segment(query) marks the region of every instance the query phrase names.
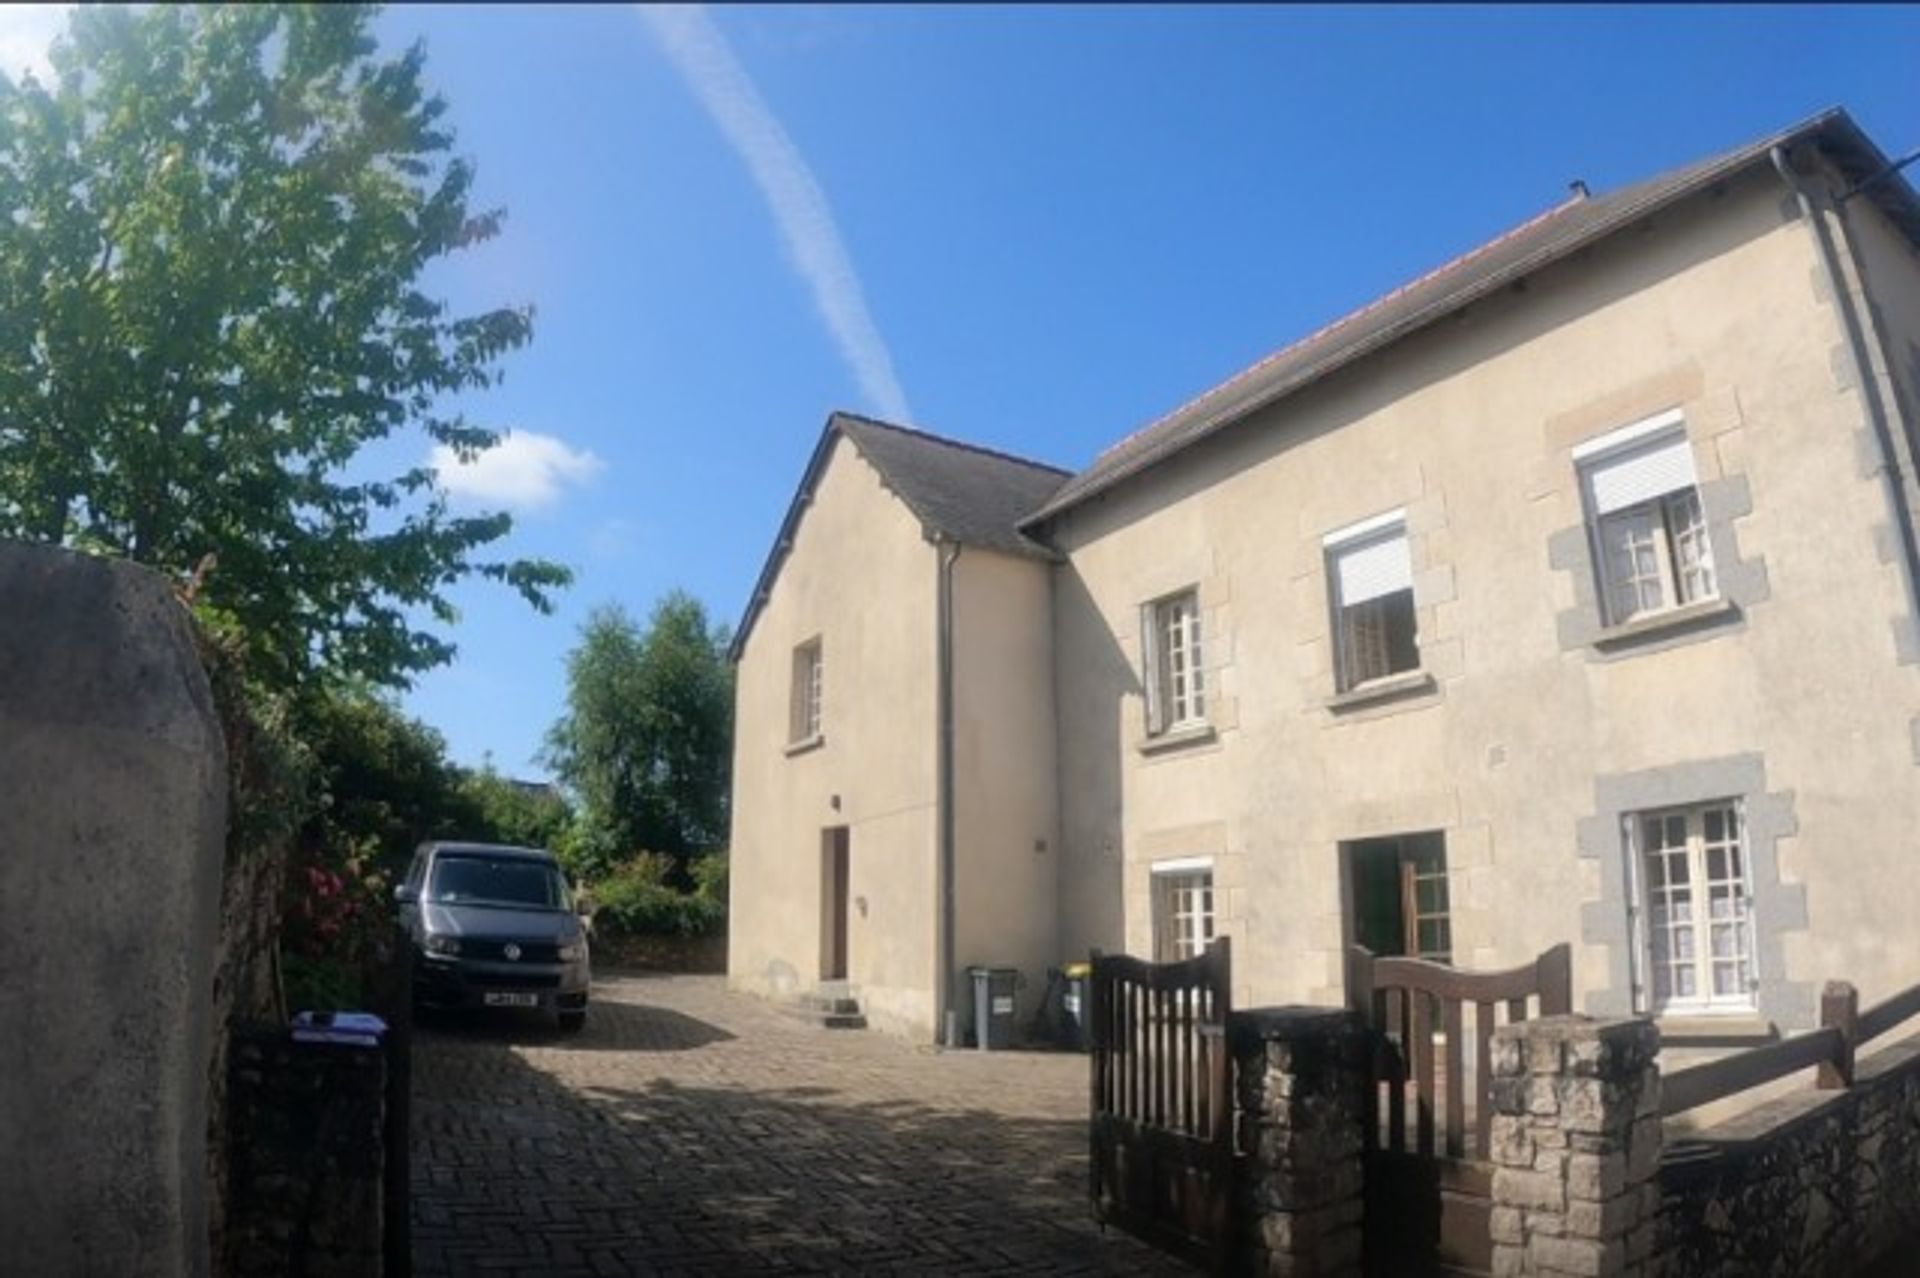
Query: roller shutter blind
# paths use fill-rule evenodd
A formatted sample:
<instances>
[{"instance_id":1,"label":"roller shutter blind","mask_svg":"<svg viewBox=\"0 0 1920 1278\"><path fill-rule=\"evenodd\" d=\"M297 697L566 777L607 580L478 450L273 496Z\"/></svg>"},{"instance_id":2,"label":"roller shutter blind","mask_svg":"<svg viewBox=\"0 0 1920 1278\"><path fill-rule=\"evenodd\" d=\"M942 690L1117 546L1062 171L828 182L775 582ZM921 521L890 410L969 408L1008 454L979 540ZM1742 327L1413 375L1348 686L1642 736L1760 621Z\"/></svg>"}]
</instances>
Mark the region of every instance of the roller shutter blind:
<instances>
[{"instance_id":1,"label":"roller shutter blind","mask_svg":"<svg viewBox=\"0 0 1920 1278\"><path fill-rule=\"evenodd\" d=\"M1676 432L1630 450L1589 463L1587 469L1589 486L1595 514L1602 516L1650 501L1675 491L1696 486L1696 477L1691 449L1684 433Z\"/></svg>"},{"instance_id":2,"label":"roller shutter blind","mask_svg":"<svg viewBox=\"0 0 1920 1278\"><path fill-rule=\"evenodd\" d=\"M1396 528L1389 534L1335 549L1340 606L1348 607L1412 588L1412 571L1408 543L1404 528Z\"/></svg>"}]
</instances>

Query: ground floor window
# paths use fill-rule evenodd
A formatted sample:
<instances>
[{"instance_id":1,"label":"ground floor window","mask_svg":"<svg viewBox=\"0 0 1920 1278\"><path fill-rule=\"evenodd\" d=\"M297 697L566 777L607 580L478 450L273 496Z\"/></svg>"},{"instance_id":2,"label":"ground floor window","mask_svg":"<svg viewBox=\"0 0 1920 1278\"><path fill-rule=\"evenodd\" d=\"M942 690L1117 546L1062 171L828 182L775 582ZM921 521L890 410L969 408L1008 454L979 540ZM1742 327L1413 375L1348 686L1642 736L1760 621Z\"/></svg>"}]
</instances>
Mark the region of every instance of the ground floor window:
<instances>
[{"instance_id":1,"label":"ground floor window","mask_svg":"<svg viewBox=\"0 0 1920 1278\"><path fill-rule=\"evenodd\" d=\"M1625 820L1628 857L1637 877L1638 948L1642 964L1641 1009L1657 1012L1752 1010L1756 985L1750 872L1739 803L1721 801L1697 806L1630 814Z\"/></svg>"},{"instance_id":2,"label":"ground floor window","mask_svg":"<svg viewBox=\"0 0 1920 1278\"><path fill-rule=\"evenodd\" d=\"M1377 955L1412 956L1450 964L1453 952L1450 913L1450 890L1443 833L1434 831L1357 841L1344 845L1348 894L1348 935Z\"/></svg>"},{"instance_id":3,"label":"ground floor window","mask_svg":"<svg viewBox=\"0 0 1920 1278\"><path fill-rule=\"evenodd\" d=\"M1160 962L1172 962L1194 957L1205 952L1215 938L1214 886L1210 860L1160 862L1153 867L1152 880L1153 892L1154 960Z\"/></svg>"}]
</instances>

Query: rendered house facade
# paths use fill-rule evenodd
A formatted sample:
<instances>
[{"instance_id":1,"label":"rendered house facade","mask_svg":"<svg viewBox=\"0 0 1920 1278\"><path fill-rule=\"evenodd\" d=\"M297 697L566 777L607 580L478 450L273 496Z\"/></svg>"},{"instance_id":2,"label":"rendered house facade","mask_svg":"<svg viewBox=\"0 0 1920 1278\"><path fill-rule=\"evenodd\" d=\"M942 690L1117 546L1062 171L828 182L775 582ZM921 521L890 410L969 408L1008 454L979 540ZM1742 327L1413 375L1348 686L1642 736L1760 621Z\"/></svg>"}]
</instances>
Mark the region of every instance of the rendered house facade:
<instances>
[{"instance_id":1,"label":"rendered house facade","mask_svg":"<svg viewBox=\"0 0 1920 1278\"><path fill-rule=\"evenodd\" d=\"M1846 975L1870 998L1916 980L1920 899L1920 547L1914 538L1920 382L1920 203L1853 123L1839 112L1617 193L1574 199L1267 360L1118 444L1076 476L847 417L831 421L739 633L732 979L769 993L845 978L879 1024L932 1038L968 963L1015 963L1036 992L1048 966L1098 947L1172 959L1234 935L1236 1001L1340 1003L1346 944L1485 968L1519 963L1558 941L1573 941L1576 1005L1592 1012L1653 1011L1670 1033L1730 1038L1811 1024L1821 982Z\"/></svg>"}]
</instances>

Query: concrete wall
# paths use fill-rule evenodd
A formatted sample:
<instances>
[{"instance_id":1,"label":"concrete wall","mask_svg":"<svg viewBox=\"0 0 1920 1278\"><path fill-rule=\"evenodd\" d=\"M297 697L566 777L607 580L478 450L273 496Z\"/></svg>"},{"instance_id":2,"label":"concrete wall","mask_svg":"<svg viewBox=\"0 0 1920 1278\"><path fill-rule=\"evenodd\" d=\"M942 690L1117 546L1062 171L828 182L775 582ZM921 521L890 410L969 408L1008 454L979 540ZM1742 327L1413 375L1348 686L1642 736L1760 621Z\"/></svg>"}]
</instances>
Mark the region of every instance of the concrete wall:
<instances>
[{"instance_id":1,"label":"concrete wall","mask_svg":"<svg viewBox=\"0 0 1920 1278\"><path fill-rule=\"evenodd\" d=\"M1887 438L1894 446L1909 509L1920 519L1920 251L1869 199L1859 198L1846 204L1840 236L1856 287L1874 373L1888 417ZM1909 663L1920 662L1920 621L1910 614L1900 621L1902 656ZM1883 554L1891 555L1897 546L1897 531L1890 525L1885 531ZM1920 724L1916 724L1916 749L1920 751Z\"/></svg>"},{"instance_id":2,"label":"concrete wall","mask_svg":"<svg viewBox=\"0 0 1920 1278\"><path fill-rule=\"evenodd\" d=\"M1889 516L1831 298L1820 288L1813 239L1770 174L1691 201L1294 398L1065 518L1054 534L1070 558L1055 589L1061 793L1063 945L1150 946L1150 863L1169 856L1213 856L1221 929L1236 937L1236 1002L1341 1001L1339 847L1343 840L1429 829L1446 833L1456 961L1476 967L1516 963L1563 939L1575 941L1576 1006L1623 1011L1628 993L1624 856L1592 832L1618 828L1618 802L1742 799L1766 821L1759 911L1762 1012L1784 1026L1809 1024L1819 981L1847 974L1870 1000L1916 979L1920 946L1898 942L1920 901L1920 881L1904 871L1920 801L1911 728L1920 688L1897 646L1904 590L1898 565L1877 553ZM1730 609L1705 626L1600 644L1572 446L1671 407L1683 410ZM1322 535L1398 506L1408 511L1423 664L1433 688L1369 705L1335 706ZM1200 589L1214 736L1175 751L1143 751L1139 605L1186 585Z\"/></svg>"},{"instance_id":3,"label":"concrete wall","mask_svg":"<svg viewBox=\"0 0 1920 1278\"><path fill-rule=\"evenodd\" d=\"M1057 944L1057 800L1049 564L969 547L955 563L953 609L956 819L955 886L957 968L975 964L1018 967L1028 982L1016 1000L1023 1020L1044 992L1046 968L1064 961Z\"/></svg>"},{"instance_id":4,"label":"concrete wall","mask_svg":"<svg viewBox=\"0 0 1920 1278\"><path fill-rule=\"evenodd\" d=\"M0 749L0 924L8 975L1 985L0 1146L11 1153L0 1172L0 1225L8 1268L23 1273L201 1274L208 1271L207 1092L212 983L226 814L225 749L185 614L162 578L127 564L6 542L0 549Z\"/></svg>"},{"instance_id":5,"label":"concrete wall","mask_svg":"<svg viewBox=\"0 0 1920 1278\"><path fill-rule=\"evenodd\" d=\"M850 828L849 975L873 1024L930 1039L934 1028L936 789L936 552L915 520L844 437L838 440L738 663L731 845L730 981L737 987L769 994L811 989L821 977L823 828L844 825ZM793 648L817 636L823 644L822 744L798 752L788 750Z\"/></svg>"},{"instance_id":6,"label":"concrete wall","mask_svg":"<svg viewBox=\"0 0 1920 1278\"><path fill-rule=\"evenodd\" d=\"M1867 198L1857 198L1846 205L1846 242L1859 269L1872 323L1882 344L1882 351L1908 432L1920 430L1920 250Z\"/></svg>"}]
</instances>

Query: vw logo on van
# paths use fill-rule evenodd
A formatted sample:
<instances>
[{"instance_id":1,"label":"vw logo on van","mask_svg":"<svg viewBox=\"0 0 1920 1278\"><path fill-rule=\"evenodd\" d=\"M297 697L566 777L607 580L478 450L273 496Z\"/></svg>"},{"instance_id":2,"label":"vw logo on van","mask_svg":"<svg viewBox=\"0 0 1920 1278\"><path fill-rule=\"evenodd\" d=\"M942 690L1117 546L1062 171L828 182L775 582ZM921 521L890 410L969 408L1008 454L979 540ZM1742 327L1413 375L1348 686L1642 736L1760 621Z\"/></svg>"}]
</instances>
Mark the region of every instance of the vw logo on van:
<instances>
[{"instance_id":1,"label":"vw logo on van","mask_svg":"<svg viewBox=\"0 0 1920 1278\"><path fill-rule=\"evenodd\" d=\"M521 956L522 950L517 944L511 943L507 943L503 948L503 955L508 960L518 960Z\"/></svg>"}]
</instances>

